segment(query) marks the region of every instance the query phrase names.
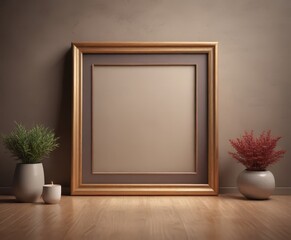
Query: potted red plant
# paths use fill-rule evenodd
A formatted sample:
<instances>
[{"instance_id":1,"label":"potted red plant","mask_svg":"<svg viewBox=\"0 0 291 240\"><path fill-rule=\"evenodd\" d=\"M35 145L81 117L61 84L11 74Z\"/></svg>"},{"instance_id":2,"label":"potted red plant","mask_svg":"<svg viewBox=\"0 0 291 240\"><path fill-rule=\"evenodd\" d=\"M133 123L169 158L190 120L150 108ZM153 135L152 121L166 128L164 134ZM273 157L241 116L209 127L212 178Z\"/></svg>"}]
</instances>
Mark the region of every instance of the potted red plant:
<instances>
[{"instance_id":1,"label":"potted red plant","mask_svg":"<svg viewBox=\"0 0 291 240\"><path fill-rule=\"evenodd\" d=\"M282 158L286 151L284 150L275 150L277 143L282 137L271 137L271 130L260 133L259 137L254 137L253 131L248 132L246 131L242 137L230 140L229 140L232 146L237 152L229 152L230 155L239 162L243 164L246 168L239 176L237 182L239 191L247 198L252 199L268 199L270 195L271 195L275 188L275 180L273 175L270 171L266 170L268 166L275 163Z\"/></svg>"}]
</instances>

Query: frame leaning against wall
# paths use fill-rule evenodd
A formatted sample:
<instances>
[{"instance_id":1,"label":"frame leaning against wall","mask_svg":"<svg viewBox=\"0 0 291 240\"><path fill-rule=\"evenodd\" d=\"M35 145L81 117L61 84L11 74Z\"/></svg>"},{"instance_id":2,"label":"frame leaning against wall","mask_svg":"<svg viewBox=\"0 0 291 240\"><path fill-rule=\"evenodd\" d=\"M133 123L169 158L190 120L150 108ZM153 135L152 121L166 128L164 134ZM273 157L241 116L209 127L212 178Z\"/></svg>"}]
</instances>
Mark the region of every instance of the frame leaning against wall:
<instances>
[{"instance_id":1,"label":"frame leaning against wall","mask_svg":"<svg viewBox=\"0 0 291 240\"><path fill-rule=\"evenodd\" d=\"M73 118L72 151L71 195L218 195L218 135L217 92L217 42L123 42L119 43L115 42L102 42L92 43L85 42L83 43L72 43L73 59ZM129 183L122 183L116 182L112 183L96 182L86 182L83 177L87 174L92 174L92 168L89 172L84 166L86 161L92 165L92 159L85 157L90 155L84 145L85 140L84 135L84 105L87 101L84 101L84 58L89 55L92 56L96 55L109 56L115 55L139 55L143 56L147 55L164 54L171 56L173 59L177 55L197 55L202 54L206 56L207 81L205 94L207 95L204 108L207 116L205 125L207 129L205 136L206 142L206 154L205 159L199 159L207 163L207 182L199 183L137 183L133 182ZM195 124L195 133L198 127ZM194 150L199 152L199 144L198 149Z\"/></svg>"}]
</instances>

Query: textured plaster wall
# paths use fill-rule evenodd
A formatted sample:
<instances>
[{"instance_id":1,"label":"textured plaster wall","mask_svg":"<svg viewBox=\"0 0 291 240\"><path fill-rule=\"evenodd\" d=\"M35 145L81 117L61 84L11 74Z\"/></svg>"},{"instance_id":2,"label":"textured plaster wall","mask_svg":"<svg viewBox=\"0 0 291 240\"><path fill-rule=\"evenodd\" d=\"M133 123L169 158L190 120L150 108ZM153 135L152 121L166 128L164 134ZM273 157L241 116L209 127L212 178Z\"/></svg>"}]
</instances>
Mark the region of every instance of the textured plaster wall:
<instances>
[{"instance_id":1,"label":"textured plaster wall","mask_svg":"<svg viewBox=\"0 0 291 240\"><path fill-rule=\"evenodd\" d=\"M218 1L202 0L116 0L98 1L94 0L80 1L74 0L68 1L32 1L1 0L0 5L0 132L7 133L12 129L14 121L19 121L30 127L33 123L42 123L55 129L60 138L61 147L51 155L51 159L44 160L44 164L47 182L52 179L66 187L70 185L71 127L72 85L70 44L74 41L219 41L219 134L220 186L224 189L235 186L236 177L243 167L231 160L227 153L230 149L227 139L239 136L243 131L253 129L257 131L271 128L274 134L284 136L279 146L289 150L284 160L271 168L276 178L278 187L291 187L291 126L291 102L290 98L291 84L291 0L222 0ZM0 144L0 190L11 186L15 163Z\"/></svg>"}]
</instances>

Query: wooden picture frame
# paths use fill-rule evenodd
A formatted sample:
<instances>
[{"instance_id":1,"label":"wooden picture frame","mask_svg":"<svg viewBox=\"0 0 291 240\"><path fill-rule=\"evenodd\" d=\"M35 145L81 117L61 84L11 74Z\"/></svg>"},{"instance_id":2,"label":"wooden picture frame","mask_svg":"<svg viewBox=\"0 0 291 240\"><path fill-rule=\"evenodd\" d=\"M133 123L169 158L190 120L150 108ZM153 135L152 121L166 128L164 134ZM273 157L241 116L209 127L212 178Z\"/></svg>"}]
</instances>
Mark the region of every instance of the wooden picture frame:
<instances>
[{"instance_id":1,"label":"wooden picture frame","mask_svg":"<svg viewBox=\"0 0 291 240\"><path fill-rule=\"evenodd\" d=\"M159 43L138 42L108 43L100 42L98 43L72 43L73 59L73 122L72 155L71 194L76 195L218 195L218 145L217 112L217 42L205 43L186 42L180 43L169 43L165 42ZM93 154L95 147L92 142L94 125L92 117L94 93L92 89L93 76L94 66L145 66L149 67L162 66L195 66L195 92L193 100L195 104L195 119L194 129L195 143L193 147L196 165L198 161L198 175L204 171L204 176L195 176L197 169L192 172L156 172L150 171L130 172L97 172L97 177L92 168ZM192 182L194 177L198 179Z\"/></svg>"}]
</instances>

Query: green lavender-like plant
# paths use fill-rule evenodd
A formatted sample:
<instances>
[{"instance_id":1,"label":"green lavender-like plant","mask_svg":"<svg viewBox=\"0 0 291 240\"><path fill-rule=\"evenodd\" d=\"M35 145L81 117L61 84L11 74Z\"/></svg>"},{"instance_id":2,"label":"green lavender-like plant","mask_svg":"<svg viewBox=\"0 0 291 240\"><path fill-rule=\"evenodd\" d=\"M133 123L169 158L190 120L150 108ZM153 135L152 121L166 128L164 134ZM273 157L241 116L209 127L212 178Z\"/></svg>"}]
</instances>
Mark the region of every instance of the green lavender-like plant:
<instances>
[{"instance_id":1,"label":"green lavender-like plant","mask_svg":"<svg viewBox=\"0 0 291 240\"><path fill-rule=\"evenodd\" d=\"M59 146L57 142L58 138L56 138L53 131L41 125L35 125L32 129L28 130L21 124L16 123L16 128L8 135L2 135L3 142L5 146L12 154L16 159L20 160L23 164L36 163L40 163L44 158L49 156L49 153Z\"/></svg>"}]
</instances>

